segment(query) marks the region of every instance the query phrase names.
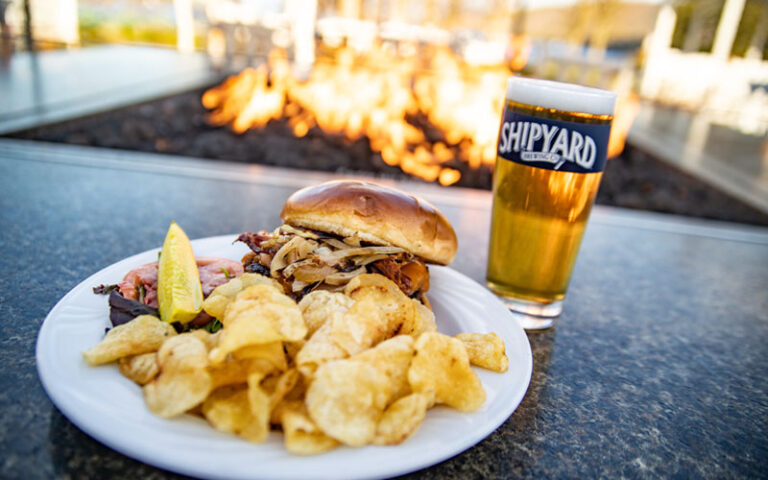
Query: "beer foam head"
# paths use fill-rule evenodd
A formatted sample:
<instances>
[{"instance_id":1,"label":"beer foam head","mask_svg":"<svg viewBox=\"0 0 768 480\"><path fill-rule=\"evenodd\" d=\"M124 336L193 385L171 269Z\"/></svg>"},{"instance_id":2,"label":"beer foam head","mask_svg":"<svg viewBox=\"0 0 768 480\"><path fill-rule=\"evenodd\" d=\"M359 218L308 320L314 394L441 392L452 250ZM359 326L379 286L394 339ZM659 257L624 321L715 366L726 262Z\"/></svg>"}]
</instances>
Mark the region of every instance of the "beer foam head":
<instances>
[{"instance_id":1,"label":"beer foam head","mask_svg":"<svg viewBox=\"0 0 768 480\"><path fill-rule=\"evenodd\" d=\"M573 84L515 76L511 76L507 83L506 99L524 104L578 113L587 113L595 115L613 115L616 98L616 94L610 91Z\"/></svg>"}]
</instances>

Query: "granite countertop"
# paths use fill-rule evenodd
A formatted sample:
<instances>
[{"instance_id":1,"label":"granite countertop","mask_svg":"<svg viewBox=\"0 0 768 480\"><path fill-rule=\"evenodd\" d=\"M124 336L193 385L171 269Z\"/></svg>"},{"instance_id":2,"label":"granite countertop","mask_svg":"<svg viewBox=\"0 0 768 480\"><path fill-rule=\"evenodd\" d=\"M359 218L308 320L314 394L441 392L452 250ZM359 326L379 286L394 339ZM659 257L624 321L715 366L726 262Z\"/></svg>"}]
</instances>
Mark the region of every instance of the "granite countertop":
<instances>
[{"instance_id":1,"label":"granite countertop","mask_svg":"<svg viewBox=\"0 0 768 480\"><path fill-rule=\"evenodd\" d=\"M533 378L522 404L500 428L476 446L444 462L407 476L415 478L607 477L757 478L768 474L768 230L597 207L589 224L562 317L554 330L528 334L533 354ZM34 350L37 332L48 311L68 291L89 275L127 256L158 246L171 219L183 225L191 239L278 226L280 205L295 188L327 178L323 175L141 154L0 140L0 269L0 359L4 367L0 373L0 478L174 478L178 476L138 462L99 444L70 423L48 399L36 375ZM436 203L458 230L460 249L453 267L481 283L484 277L490 200L488 192L441 188L415 183L399 185Z\"/></svg>"}]
</instances>

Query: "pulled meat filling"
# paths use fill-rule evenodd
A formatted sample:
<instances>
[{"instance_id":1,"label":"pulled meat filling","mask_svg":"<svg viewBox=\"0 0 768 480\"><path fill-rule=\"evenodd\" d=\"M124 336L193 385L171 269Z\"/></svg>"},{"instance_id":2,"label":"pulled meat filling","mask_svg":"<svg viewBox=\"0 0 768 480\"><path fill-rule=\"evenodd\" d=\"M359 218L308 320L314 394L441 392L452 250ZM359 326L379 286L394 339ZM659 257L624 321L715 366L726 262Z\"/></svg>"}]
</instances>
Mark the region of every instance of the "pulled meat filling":
<instances>
[{"instance_id":1,"label":"pulled meat filling","mask_svg":"<svg viewBox=\"0 0 768 480\"><path fill-rule=\"evenodd\" d=\"M429 276L427 268L425 264L418 260L414 260L410 261L405 259L400 255L393 255L381 260L371 263L371 273L380 273L395 282L405 294L410 297L421 291L426 292L429 288Z\"/></svg>"},{"instance_id":2,"label":"pulled meat filling","mask_svg":"<svg viewBox=\"0 0 768 480\"><path fill-rule=\"evenodd\" d=\"M392 280L407 296L418 299L427 304L423 294L429 289L429 275L427 266L420 259L398 247L366 244L356 237L341 238L320 232L283 225L271 233L264 231L243 234L237 239L250 247L252 251L246 254L242 259L244 270L270 276L280 282L286 291L297 300L315 289L340 290L354 277L363 273L378 273Z\"/></svg>"}]
</instances>

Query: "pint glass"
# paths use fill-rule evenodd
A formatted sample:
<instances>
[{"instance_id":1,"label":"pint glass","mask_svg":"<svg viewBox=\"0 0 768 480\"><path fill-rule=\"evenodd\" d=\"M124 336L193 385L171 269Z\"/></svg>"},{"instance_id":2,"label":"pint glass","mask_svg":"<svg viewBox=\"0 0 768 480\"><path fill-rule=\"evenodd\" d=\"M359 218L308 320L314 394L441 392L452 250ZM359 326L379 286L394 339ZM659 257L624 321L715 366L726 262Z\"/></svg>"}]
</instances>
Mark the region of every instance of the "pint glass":
<instances>
[{"instance_id":1,"label":"pint glass","mask_svg":"<svg viewBox=\"0 0 768 480\"><path fill-rule=\"evenodd\" d=\"M549 328L560 314L581 241L606 161L608 142L616 96L613 92L563 83L511 76L508 82L505 105L500 128L493 184L493 206L487 274L487 285L515 312L526 329Z\"/></svg>"}]
</instances>

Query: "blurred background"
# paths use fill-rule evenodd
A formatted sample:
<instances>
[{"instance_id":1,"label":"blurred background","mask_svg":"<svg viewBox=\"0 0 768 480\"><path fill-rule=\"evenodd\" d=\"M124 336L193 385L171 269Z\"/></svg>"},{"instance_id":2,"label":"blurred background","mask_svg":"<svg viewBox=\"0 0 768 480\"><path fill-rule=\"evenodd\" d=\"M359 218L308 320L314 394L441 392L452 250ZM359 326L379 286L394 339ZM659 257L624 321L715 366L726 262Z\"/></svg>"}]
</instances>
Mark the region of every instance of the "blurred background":
<instances>
[{"instance_id":1,"label":"blurred background","mask_svg":"<svg viewBox=\"0 0 768 480\"><path fill-rule=\"evenodd\" d=\"M619 96L607 165L597 203L768 226L768 3L764 0L423 0L0 0L2 43L0 55L0 135L24 139L166 153L277 166L415 178L448 186L490 189L505 82L510 74L565 81L614 90Z\"/></svg>"}]
</instances>

